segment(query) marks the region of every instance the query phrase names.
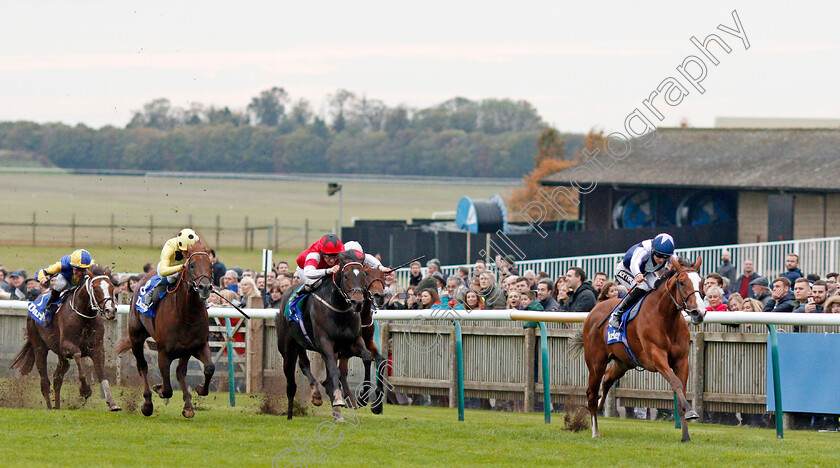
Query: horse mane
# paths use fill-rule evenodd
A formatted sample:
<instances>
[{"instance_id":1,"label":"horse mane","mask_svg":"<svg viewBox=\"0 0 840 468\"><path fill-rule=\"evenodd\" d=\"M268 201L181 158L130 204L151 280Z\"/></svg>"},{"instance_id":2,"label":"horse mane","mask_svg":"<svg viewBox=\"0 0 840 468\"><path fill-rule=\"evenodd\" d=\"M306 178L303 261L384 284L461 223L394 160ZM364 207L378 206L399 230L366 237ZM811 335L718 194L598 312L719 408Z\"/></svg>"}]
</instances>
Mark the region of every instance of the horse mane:
<instances>
[{"instance_id":1,"label":"horse mane","mask_svg":"<svg viewBox=\"0 0 840 468\"><path fill-rule=\"evenodd\" d=\"M357 251L350 249L352 250L347 250L339 253L338 257L341 263L344 264L350 262L362 262L363 264L364 259L359 257Z\"/></svg>"},{"instance_id":2,"label":"horse mane","mask_svg":"<svg viewBox=\"0 0 840 468\"><path fill-rule=\"evenodd\" d=\"M657 280L654 286L654 289L658 289L660 285L664 284L667 280L676 275L677 271L675 269L671 269L666 272L661 278ZM688 267L693 267L693 263L688 258L681 254L678 258L678 262L681 266Z\"/></svg>"},{"instance_id":3,"label":"horse mane","mask_svg":"<svg viewBox=\"0 0 840 468\"><path fill-rule=\"evenodd\" d=\"M91 273L95 276L105 275L110 276L110 268L102 266L97 264L94 264L88 268L90 272Z\"/></svg>"},{"instance_id":4,"label":"horse mane","mask_svg":"<svg viewBox=\"0 0 840 468\"><path fill-rule=\"evenodd\" d=\"M201 252L210 253L210 249L200 240L197 240L193 245L189 246L186 252L186 257L190 256L193 252Z\"/></svg>"}]
</instances>

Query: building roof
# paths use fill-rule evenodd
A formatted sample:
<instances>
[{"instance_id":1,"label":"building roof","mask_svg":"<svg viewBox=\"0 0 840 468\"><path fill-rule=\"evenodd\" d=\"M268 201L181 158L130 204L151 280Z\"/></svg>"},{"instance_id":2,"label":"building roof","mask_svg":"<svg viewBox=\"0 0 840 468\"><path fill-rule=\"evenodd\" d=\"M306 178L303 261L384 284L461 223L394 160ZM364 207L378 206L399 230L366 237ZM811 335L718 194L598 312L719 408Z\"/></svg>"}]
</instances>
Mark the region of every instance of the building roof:
<instances>
[{"instance_id":1,"label":"building roof","mask_svg":"<svg viewBox=\"0 0 840 468\"><path fill-rule=\"evenodd\" d=\"M585 187L593 183L623 186L642 186L723 189L840 192L840 129L738 129L662 128L657 130L658 139L646 149L635 139L631 153L612 167L608 167L613 160L606 154L598 154L598 161L607 169L602 169L592 161L583 163L593 170L575 170L576 165L557 172L540 181L546 185L570 185L574 177L579 186Z\"/></svg>"}]
</instances>

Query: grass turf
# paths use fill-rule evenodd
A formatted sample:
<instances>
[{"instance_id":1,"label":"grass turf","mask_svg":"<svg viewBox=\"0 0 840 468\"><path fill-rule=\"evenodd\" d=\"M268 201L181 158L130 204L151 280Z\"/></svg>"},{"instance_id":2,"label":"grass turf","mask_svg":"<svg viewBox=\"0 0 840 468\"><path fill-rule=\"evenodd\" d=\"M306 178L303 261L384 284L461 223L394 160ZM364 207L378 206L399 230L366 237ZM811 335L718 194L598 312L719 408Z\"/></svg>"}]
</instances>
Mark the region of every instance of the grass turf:
<instances>
[{"instance_id":1,"label":"grass turf","mask_svg":"<svg viewBox=\"0 0 840 468\"><path fill-rule=\"evenodd\" d=\"M156 413L147 419L137 412L107 413L102 400L95 396L84 406L76 410L0 409L0 425L6 429L0 451L4 466L142 466L226 466L315 466L398 466L537 466L582 465L659 466L671 464L705 466L721 463L748 466L789 464L827 466L836 464L835 450L840 434L788 431L783 440L776 439L774 430L691 424L692 442L683 444L672 423L601 418L602 439L592 440L588 429L577 433L563 430L562 416L554 414L552 425L543 424L543 415L468 410L464 422L458 422L455 409L386 406L384 415L372 415L366 408L354 413L345 409L347 422L333 425L328 408L309 408L309 414L289 421L284 417L259 414L261 395L238 395L236 408L229 407L227 394L215 393L199 400L195 419L187 420L180 415L182 404L177 392L167 406L155 396ZM137 398L138 392L120 389L118 401ZM77 385L70 383L66 392L76 394Z\"/></svg>"}]
</instances>

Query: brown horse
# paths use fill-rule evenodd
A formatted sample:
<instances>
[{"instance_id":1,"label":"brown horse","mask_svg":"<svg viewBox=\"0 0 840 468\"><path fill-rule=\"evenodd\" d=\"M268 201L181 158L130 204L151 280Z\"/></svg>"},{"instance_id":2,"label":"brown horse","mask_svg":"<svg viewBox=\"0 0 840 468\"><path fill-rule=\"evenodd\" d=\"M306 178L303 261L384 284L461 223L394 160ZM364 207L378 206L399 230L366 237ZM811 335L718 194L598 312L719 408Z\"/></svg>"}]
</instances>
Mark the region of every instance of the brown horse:
<instances>
[{"instance_id":1,"label":"brown horse","mask_svg":"<svg viewBox=\"0 0 840 468\"><path fill-rule=\"evenodd\" d=\"M602 326L619 300L605 301L597 305L586 318L582 331L573 339L571 353L578 356L582 347L589 373L589 381L587 390L588 406L592 423L592 438L600 437L597 421L597 412L603 409L605 398L612 385L629 370L639 366L648 371L660 373L669 383L678 398L678 411L684 422L682 426L682 441L690 441L687 421L699 418L686 399L685 391L689 370L689 347L690 335L682 312L688 312L694 324L701 323L705 315L705 307L699 292L701 280L698 270L702 261L699 257L693 265L671 260L673 269L660 280L664 285L656 288L648 294L637 317L627 325L627 338L637 362L633 361L621 343L607 345L607 326ZM599 388L603 378L603 385L599 398Z\"/></svg>"},{"instance_id":2,"label":"brown horse","mask_svg":"<svg viewBox=\"0 0 840 468\"><path fill-rule=\"evenodd\" d=\"M53 377L55 408L60 410L60 392L65 375L70 366L70 358L76 361L80 382L80 394L85 400L91 396L92 390L87 382L81 361L81 357L89 357L93 360L95 374L101 385L110 411L117 411L121 410L112 396L108 380L104 377L104 351L103 347L104 327L101 314L108 320L114 320L116 312L114 286L111 281L109 269L94 265L87 270L80 285L73 289L57 311L51 329L47 329L38 324L31 316L27 316L25 344L15 358L11 367L18 367L22 375L27 375L35 364L41 379L41 389L48 409L52 409L50 398L50 382L47 370L47 356L50 350L58 356L58 364Z\"/></svg>"},{"instance_id":3,"label":"brown horse","mask_svg":"<svg viewBox=\"0 0 840 468\"><path fill-rule=\"evenodd\" d=\"M205 302L212 289L212 274L210 250L200 241L189 247L185 255L186 259L175 286L157 303L155 319L139 313L134 306L138 299L140 288L134 293L128 325L128 336L119 343L118 352L122 353L131 349L136 359L138 372L144 381L144 403L141 408L143 414L148 417L154 412L148 376L148 365L144 356L144 343L150 335L155 341L158 353L158 365L163 383L155 385L153 389L161 398L168 399L173 393L170 378L170 367L173 360L180 359L176 371L176 377L182 389L184 404L182 415L187 418L192 418L194 414L190 393L186 384L187 365L191 356L202 362L204 370L204 384L195 388L196 394L206 397L215 368L208 343L209 319Z\"/></svg>"}]
</instances>

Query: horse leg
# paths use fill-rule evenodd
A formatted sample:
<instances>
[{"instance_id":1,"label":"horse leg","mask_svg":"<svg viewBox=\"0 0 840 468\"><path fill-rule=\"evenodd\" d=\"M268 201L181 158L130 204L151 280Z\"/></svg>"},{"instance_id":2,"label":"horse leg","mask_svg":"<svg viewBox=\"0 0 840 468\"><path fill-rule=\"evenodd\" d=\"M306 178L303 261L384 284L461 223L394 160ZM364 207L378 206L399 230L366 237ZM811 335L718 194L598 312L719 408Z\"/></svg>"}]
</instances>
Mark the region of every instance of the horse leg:
<instances>
[{"instance_id":1,"label":"horse leg","mask_svg":"<svg viewBox=\"0 0 840 468\"><path fill-rule=\"evenodd\" d=\"M383 410L383 405L386 399L386 395L384 389L384 384L387 377L388 368L386 359L380 354L377 351L374 355L375 364L377 371L377 380L375 388L374 400L370 407L373 414L381 414ZM388 388L391 390L392 386Z\"/></svg>"},{"instance_id":2,"label":"horse leg","mask_svg":"<svg viewBox=\"0 0 840 468\"><path fill-rule=\"evenodd\" d=\"M689 418L693 420L699 417L690 406L686 399L684 391L688 373L688 366L687 359L684 365L684 369L680 369L683 374L681 379L676 375L669 365L668 358L666 351L661 349L653 349L650 354L657 371L668 381L677 397L678 401L678 412L683 421L682 442L690 441L687 425L687 421Z\"/></svg>"},{"instance_id":3,"label":"horse leg","mask_svg":"<svg viewBox=\"0 0 840 468\"><path fill-rule=\"evenodd\" d=\"M625 364L618 361L613 361L611 366L610 364L607 369L603 380L601 394L598 404L598 411L603 410L607 395L614 383L622 377L630 368L625 365Z\"/></svg>"},{"instance_id":4,"label":"horse leg","mask_svg":"<svg viewBox=\"0 0 840 468\"><path fill-rule=\"evenodd\" d=\"M158 354L158 363L163 383L154 385L153 389L161 398L166 399L171 398L173 391L171 386L170 371L172 360L165 351L159 349Z\"/></svg>"},{"instance_id":5,"label":"horse leg","mask_svg":"<svg viewBox=\"0 0 840 468\"><path fill-rule=\"evenodd\" d=\"M370 370L373 362L373 358L372 354L368 349L363 338L361 337L357 337L357 342L350 346L350 351L354 356L358 356L362 359L365 370L365 378L362 384L362 394L358 397L366 406L371 389L370 380L371 374ZM346 375L342 375L343 384L346 384Z\"/></svg>"},{"instance_id":6,"label":"horse leg","mask_svg":"<svg viewBox=\"0 0 840 468\"><path fill-rule=\"evenodd\" d=\"M76 345L74 343L64 342L61 347L62 354L66 356L72 356L78 368L78 375L80 382L80 396L86 400L92 395L92 390L87 381L85 372L81 361L82 355L80 348Z\"/></svg>"},{"instance_id":7,"label":"horse leg","mask_svg":"<svg viewBox=\"0 0 840 468\"><path fill-rule=\"evenodd\" d=\"M209 343L205 343L199 351L192 355L203 364L204 382L203 384L195 388L196 393L200 396L207 396L209 393L209 386L215 371L215 365L212 359L212 355L210 350Z\"/></svg>"},{"instance_id":8,"label":"horse leg","mask_svg":"<svg viewBox=\"0 0 840 468\"><path fill-rule=\"evenodd\" d=\"M119 411L122 409L116 402L112 395L109 383L104 374L104 351L102 343L98 343L91 351L90 356L94 365L94 370L96 377L99 381L104 394L110 411Z\"/></svg>"},{"instance_id":9,"label":"horse leg","mask_svg":"<svg viewBox=\"0 0 840 468\"><path fill-rule=\"evenodd\" d=\"M347 377L349 370L349 358L346 358L338 360L338 365L340 374L339 379L343 395L346 401L350 407L355 409L361 407L359 406L361 400L357 401L353 394L347 381Z\"/></svg>"},{"instance_id":10,"label":"horse leg","mask_svg":"<svg viewBox=\"0 0 840 468\"><path fill-rule=\"evenodd\" d=\"M148 364L144 355L144 346L145 338L132 337L132 352L135 357L138 372L143 380L144 386L144 390L143 394L144 398L144 402L141 408L141 411L144 416L151 416L153 412L153 405L148 376Z\"/></svg>"},{"instance_id":11,"label":"horse leg","mask_svg":"<svg viewBox=\"0 0 840 468\"><path fill-rule=\"evenodd\" d=\"M341 390L339 379L340 373L333 344L326 336L322 336L319 341L320 348L327 370L327 390L330 394L333 410L333 416L336 423L344 420L339 408L346 406Z\"/></svg>"},{"instance_id":12,"label":"horse leg","mask_svg":"<svg viewBox=\"0 0 840 468\"><path fill-rule=\"evenodd\" d=\"M320 406L324 403L321 395L317 381L311 371L311 362L306 354L306 351L301 351L298 357L298 363L299 367L309 381L311 390L311 401L314 406Z\"/></svg>"},{"instance_id":13,"label":"horse leg","mask_svg":"<svg viewBox=\"0 0 840 468\"><path fill-rule=\"evenodd\" d=\"M596 439L600 437L597 421L597 414L599 403L599 397L598 393L605 371L608 361L605 349L598 349L590 353L585 353L585 358L589 373L587 392L587 404L590 414L592 426L592 437ZM546 396L544 404L550 404Z\"/></svg>"},{"instance_id":14,"label":"horse leg","mask_svg":"<svg viewBox=\"0 0 840 468\"><path fill-rule=\"evenodd\" d=\"M63 382L64 376L69 369L70 365L69 360L62 356L59 356L58 363L53 378L53 383L55 395L55 409L60 409L60 393Z\"/></svg>"},{"instance_id":15,"label":"horse leg","mask_svg":"<svg viewBox=\"0 0 840 468\"><path fill-rule=\"evenodd\" d=\"M699 419L699 416L688 403L686 398L686 404L685 409L679 414L683 417L682 430L682 441L690 441L690 436L688 432L688 421L693 421ZM689 372L689 362L687 356L684 359L677 361L674 370L677 377L680 381L684 389L687 388L687 380Z\"/></svg>"},{"instance_id":16,"label":"horse leg","mask_svg":"<svg viewBox=\"0 0 840 468\"><path fill-rule=\"evenodd\" d=\"M191 402L191 394L188 389L186 382L186 377L188 368L189 356L180 358L179 362L176 368L176 377L182 389L184 407L181 414L186 418L192 418L194 415L194 409Z\"/></svg>"},{"instance_id":17,"label":"horse leg","mask_svg":"<svg viewBox=\"0 0 840 468\"><path fill-rule=\"evenodd\" d=\"M299 353L287 346L286 353L283 353L284 363L284 373L286 380L286 390L288 405L287 419L290 420L293 418L293 411L294 399L297 387L295 380L295 366Z\"/></svg>"},{"instance_id":18,"label":"horse leg","mask_svg":"<svg viewBox=\"0 0 840 468\"><path fill-rule=\"evenodd\" d=\"M41 391L46 403L48 409L52 409L52 405L50 395L51 388L47 366L47 359L48 349L43 344L37 345L33 344L35 356L35 363L40 377Z\"/></svg>"}]
</instances>

